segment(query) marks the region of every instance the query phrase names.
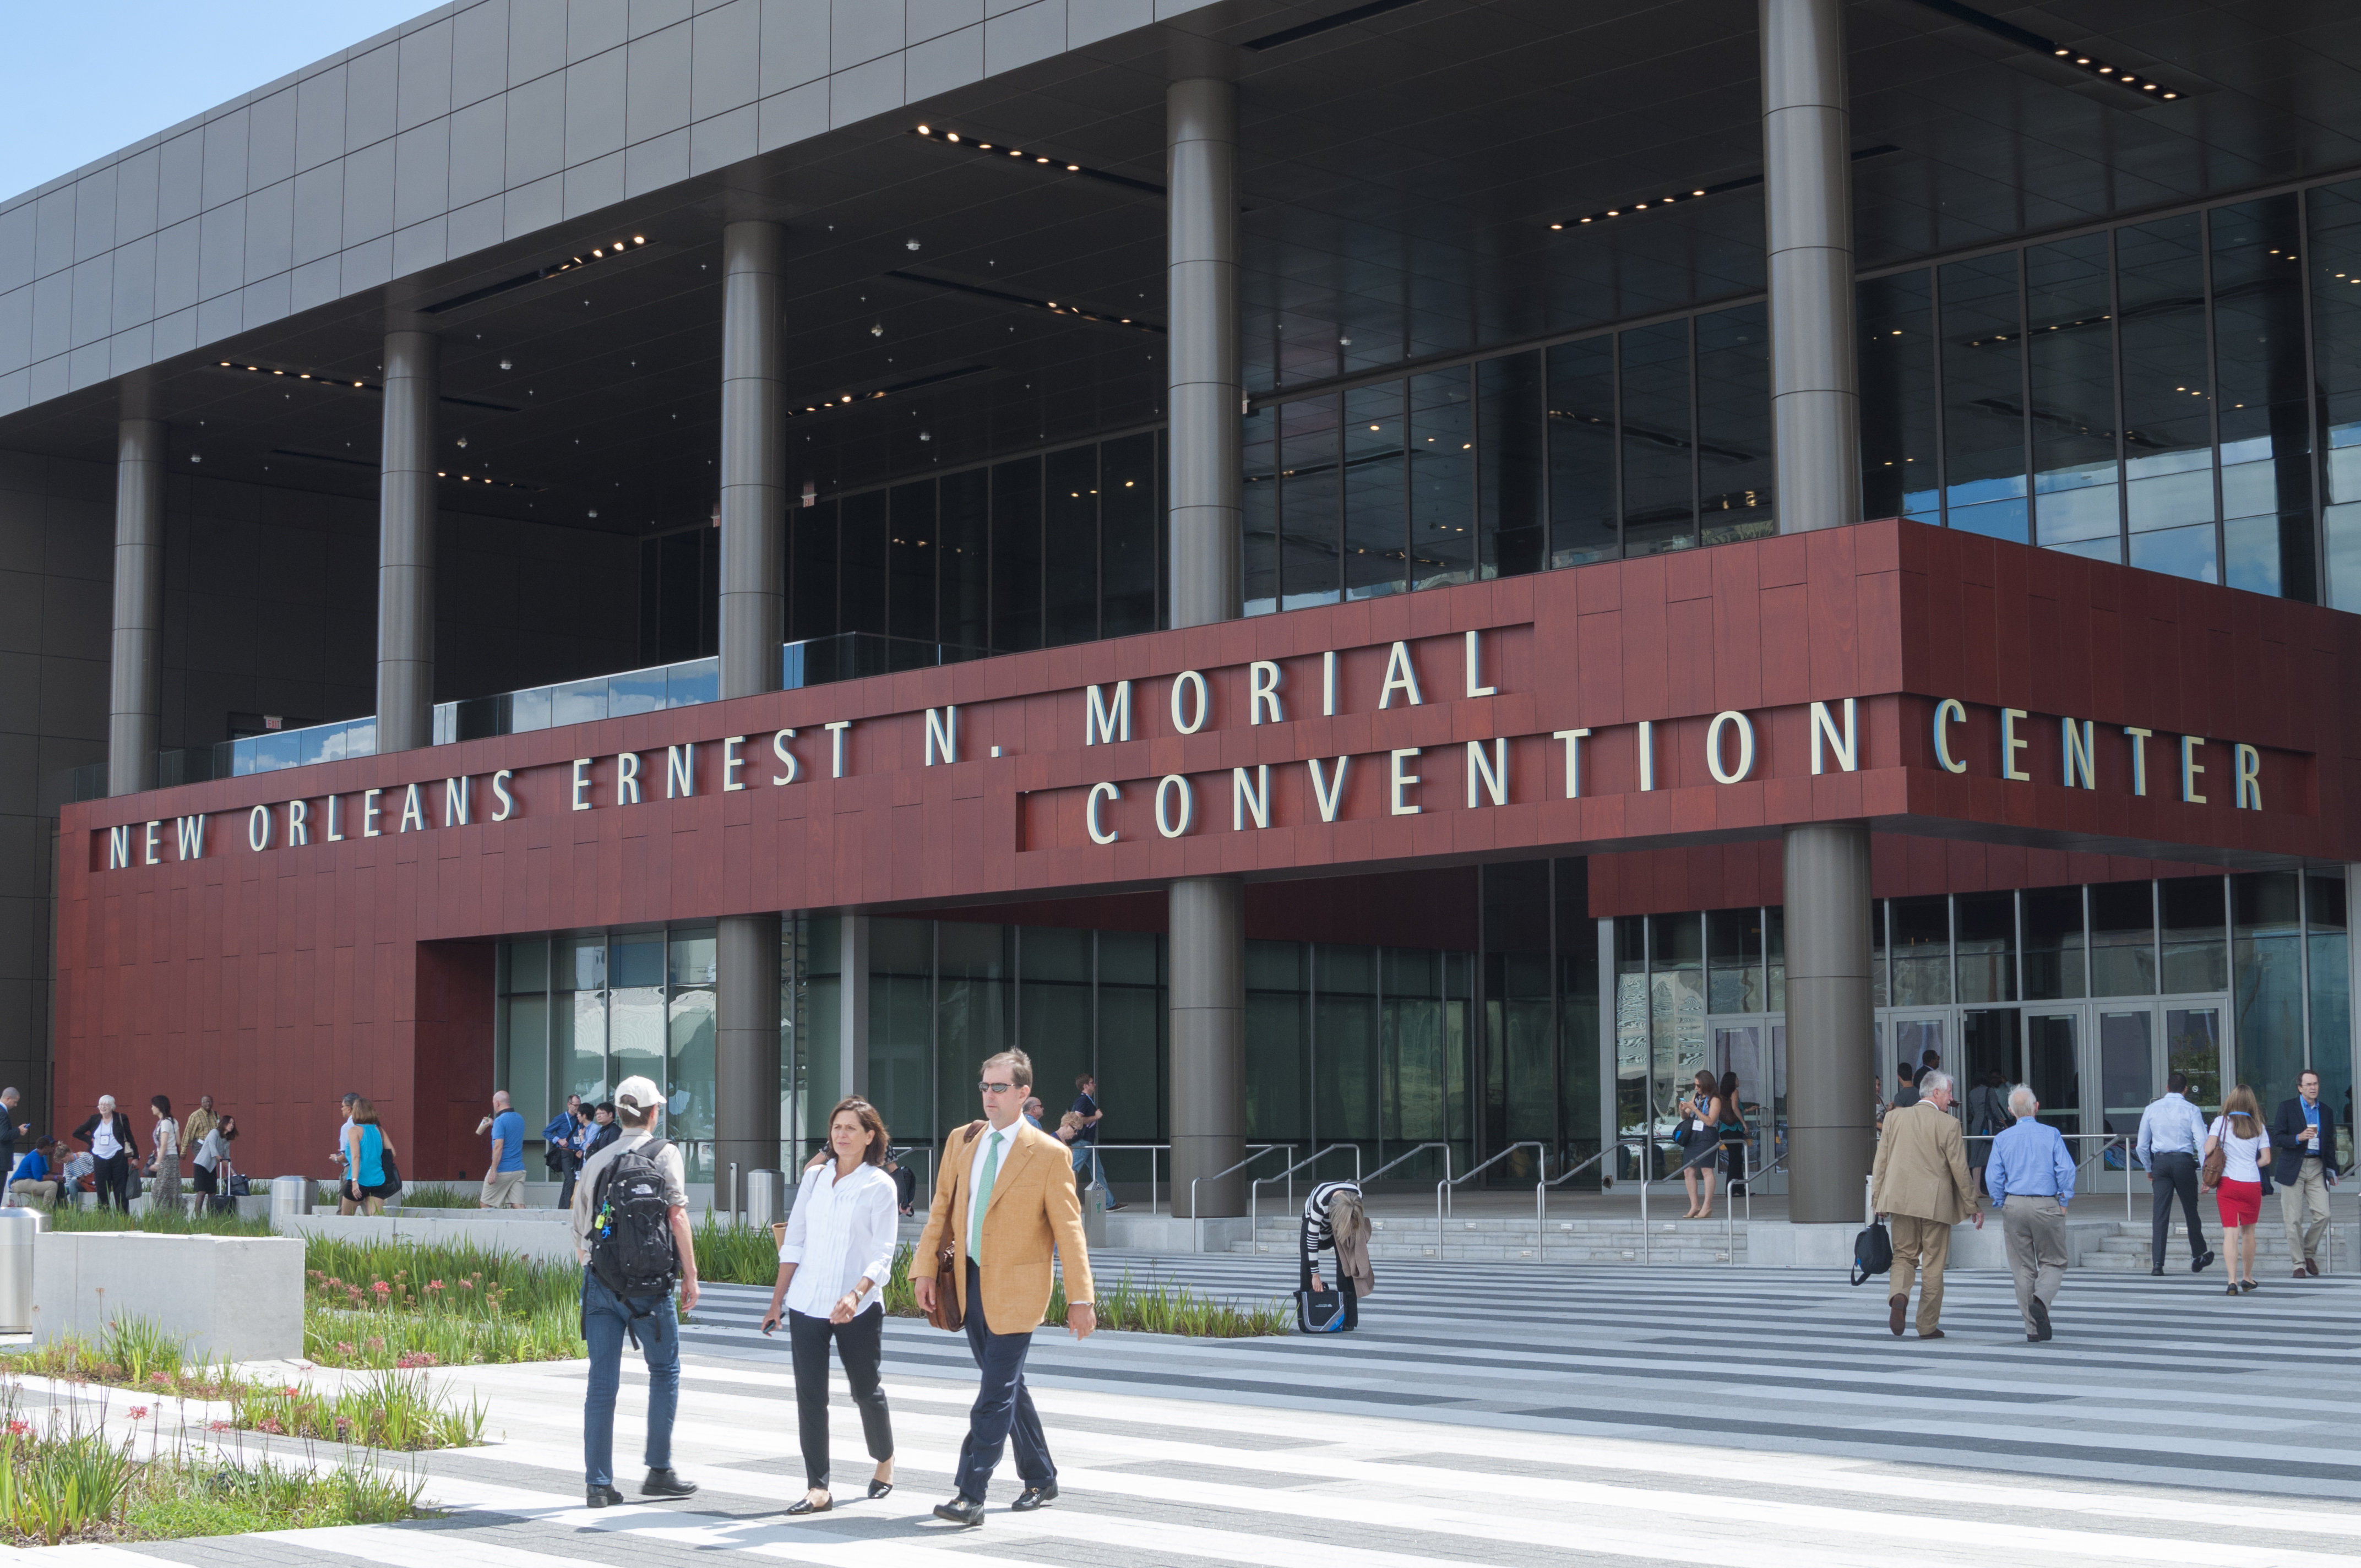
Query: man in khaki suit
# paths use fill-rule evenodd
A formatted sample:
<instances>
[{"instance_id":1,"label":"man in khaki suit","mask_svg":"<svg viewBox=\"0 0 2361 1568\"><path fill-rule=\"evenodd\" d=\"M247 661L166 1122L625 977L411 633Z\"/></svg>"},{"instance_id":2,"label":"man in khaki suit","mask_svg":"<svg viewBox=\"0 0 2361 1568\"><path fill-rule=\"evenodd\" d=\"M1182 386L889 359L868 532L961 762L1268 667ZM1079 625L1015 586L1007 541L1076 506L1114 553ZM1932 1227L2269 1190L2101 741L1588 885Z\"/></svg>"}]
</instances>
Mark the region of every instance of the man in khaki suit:
<instances>
[{"instance_id":1,"label":"man in khaki suit","mask_svg":"<svg viewBox=\"0 0 2361 1568\"><path fill-rule=\"evenodd\" d=\"M968 1342L983 1377L959 1460L956 1497L933 1509L936 1516L971 1528L981 1524L987 1485L1013 1432L1022 1491L1012 1508L1032 1512L1059 1497L1056 1470L1022 1373L1033 1332L1043 1321L1052 1290L1052 1248L1062 1262L1070 1326L1078 1340L1094 1331L1093 1288L1068 1146L1022 1119L1021 1109L1032 1091L1032 1066L1026 1052L1011 1049L983 1062L980 1090L986 1119L949 1137L925 1229L913 1256L913 1285L921 1310L933 1310L938 1254L950 1249Z\"/></svg>"},{"instance_id":2,"label":"man in khaki suit","mask_svg":"<svg viewBox=\"0 0 2361 1568\"><path fill-rule=\"evenodd\" d=\"M1916 1326L1921 1339L1939 1339L1943 1280L1952 1227L1967 1218L1981 1231L1984 1218L1981 1194L1967 1166L1962 1132L1950 1112L1954 1091L1949 1075L1930 1069L1918 1079L1918 1102L1890 1111L1883 1123L1872 1169L1872 1207L1890 1222L1894 1254L1888 1328L1898 1337L1903 1332L1913 1273L1922 1279Z\"/></svg>"}]
</instances>

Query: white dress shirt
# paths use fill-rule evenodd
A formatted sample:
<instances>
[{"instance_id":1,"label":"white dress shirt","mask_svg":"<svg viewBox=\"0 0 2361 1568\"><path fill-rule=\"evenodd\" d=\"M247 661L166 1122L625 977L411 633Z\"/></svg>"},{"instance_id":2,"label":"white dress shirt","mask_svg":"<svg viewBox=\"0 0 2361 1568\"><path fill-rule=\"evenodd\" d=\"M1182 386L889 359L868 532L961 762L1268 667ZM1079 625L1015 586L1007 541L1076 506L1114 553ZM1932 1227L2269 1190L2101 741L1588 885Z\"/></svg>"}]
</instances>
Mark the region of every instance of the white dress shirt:
<instances>
[{"instance_id":1,"label":"white dress shirt","mask_svg":"<svg viewBox=\"0 0 2361 1568\"><path fill-rule=\"evenodd\" d=\"M893 1179L879 1168L864 1164L840 1179L832 1160L803 1173L777 1261L797 1266L784 1303L790 1311L826 1320L840 1298L865 1276L872 1285L857 1304L856 1313L882 1308L882 1289L889 1276L896 1244L896 1190Z\"/></svg>"},{"instance_id":2,"label":"white dress shirt","mask_svg":"<svg viewBox=\"0 0 2361 1568\"><path fill-rule=\"evenodd\" d=\"M968 1186L966 1213L971 1234L980 1236L980 1232L972 1229L976 1223L978 1185L990 1150L998 1143L1000 1166L994 1176L995 1184L1005 1170L1016 1141L1017 1128L1024 1124L1021 1117L1005 1129L994 1129L988 1124L976 1137L967 1179ZM971 1260L981 1266L982 1257L972 1255Z\"/></svg>"},{"instance_id":3,"label":"white dress shirt","mask_svg":"<svg viewBox=\"0 0 2361 1568\"><path fill-rule=\"evenodd\" d=\"M97 1159L108 1159L124 1150L115 1133L114 1113L102 1113L93 1131L91 1151Z\"/></svg>"},{"instance_id":4,"label":"white dress shirt","mask_svg":"<svg viewBox=\"0 0 2361 1568\"><path fill-rule=\"evenodd\" d=\"M2137 1162L2147 1168L2155 1155L2185 1153L2199 1157L2208 1127L2203 1114L2180 1093L2169 1092L2145 1107L2139 1125L2136 1148Z\"/></svg>"}]
</instances>

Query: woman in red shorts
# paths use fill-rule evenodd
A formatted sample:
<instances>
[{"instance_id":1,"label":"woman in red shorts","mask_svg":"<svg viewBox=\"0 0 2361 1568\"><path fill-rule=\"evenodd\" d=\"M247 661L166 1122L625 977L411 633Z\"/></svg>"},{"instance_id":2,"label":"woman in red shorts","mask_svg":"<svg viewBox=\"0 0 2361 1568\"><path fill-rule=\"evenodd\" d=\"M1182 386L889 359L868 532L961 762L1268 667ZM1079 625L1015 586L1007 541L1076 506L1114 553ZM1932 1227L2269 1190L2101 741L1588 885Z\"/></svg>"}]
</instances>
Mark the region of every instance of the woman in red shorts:
<instances>
[{"instance_id":1,"label":"woman in red shorts","mask_svg":"<svg viewBox=\"0 0 2361 1568\"><path fill-rule=\"evenodd\" d=\"M2256 1241L2254 1230L2260 1209L2262 1162L2270 1158L2270 1146L2252 1089L2241 1083L2225 1098L2223 1114L2210 1126L2203 1151L2208 1161L2218 1147L2224 1156L2223 1176L2215 1190L2221 1223L2227 1234L2228 1294L2250 1292L2258 1288L2254 1277Z\"/></svg>"}]
</instances>

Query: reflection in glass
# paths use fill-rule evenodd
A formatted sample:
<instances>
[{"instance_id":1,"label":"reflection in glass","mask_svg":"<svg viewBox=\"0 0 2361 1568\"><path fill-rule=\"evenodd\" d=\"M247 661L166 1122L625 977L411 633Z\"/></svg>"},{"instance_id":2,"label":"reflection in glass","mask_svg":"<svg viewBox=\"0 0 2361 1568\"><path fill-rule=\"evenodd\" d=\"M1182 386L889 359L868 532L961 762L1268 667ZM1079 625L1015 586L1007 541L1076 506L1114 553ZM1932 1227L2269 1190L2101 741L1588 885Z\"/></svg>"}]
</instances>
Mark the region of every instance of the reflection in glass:
<instances>
[{"instance_id":1,"label":"reflection in glass","mask_svg":"<svg viewBox=\"0 0 2361 1568\"><path fill-rule=\"evenodd\" d=\"M936 567L941 553L938 546L935 510L935 484L929 480L898 486L889 492L890 541L887 631L890 635L936 641Z\"/></svg>"},{"instance_id":2,"label":"reflection in glass","mask_svg":"<svg viewBox=\"0 0 2361 1568\"><path fill-rule=\"evenodd\" d=\"M2223 1092L2219 1011L2213 1007L2200 1008L2167 1008L2164 1013L2169 1070L2182 1072L2189 1080L2188 1098L2209 1115L2219 1114Z\"/></svg>"},{"instance_id":3,"label":"reflection in glass","mask_svg":"<svg viewBox=\"0 0 2361 1568\"><path fill-rule=\"evenodd\" d=\"M1252 939L1246 944L1245 967L1246 1029L1255 1047L1246 1053L1244 1091L1247 1139L1259 1142L1309 1141L1312 1135L1311 1091L1312 1070L1308 944ZM1340 1169L1350 1163L1339 1157Z\"/></svg>"},{"instance_id":4,"label":"reflection in glass","mask_svg":"<svg viewBox=\"0 0 2361 1568\"><path fill-rule=\"evenodd\" d=\"M2092 885L2089 888L2090 906L2092 981L2091 993L2095 996L2149 995L2156 994L2155 904L2154 883L2143 881Z\"/></svg>"},{"instance_id":5,"label":"reflection in glass","mask_svg":"<svg viewBox=\"0 0 2361 1568\"><path fill-rule=\"evenodd\" d=\"M1027 651L1041 647L1041 470L1038 457L995 465L991 471L992 542L991 588L994 604L992 646L1004 652Z\"/></svg>"},{"instance_id":6,"label":"reflection in glass","mask_svg":"<svg viewBox=\"0 0 2361 1568\"><path fill-rule=\"evenodd\" d=\"M2201 221L2194 214L2118 230L2117 246L2127 510L2133 565L2202 580L2218 580L2213 525L2215 516L2211 396L2207 367Z\"/></svg>"},{"instance_id":7,"label":"reflection in glass","mask_svg":"<svg viewBox=\"0 0 2361 1568\"><path fill-rule=\"evenodd\" d=\"M1283 609L1337 602L1343 581L1340 543L1339 399L1333 396L1283 405L1277 411L1281 528L1279 567Z\"/></svg>"},{"instance_id":8,"label":"reflection in glass","mask_svg":"<svg viewBox=\"0 0 2361 1568\"><path fill-rule=\"evenodd\" d=\"M1542 355L1537 351L1482 362L1477 366L1479 561L1488 576L1519 576L1542 569L1547 551L1547 522L1543 502L1545 423Z\"/></svg>"},{"instance_id":9,"label":"reflection in glass","mask_svg":"<svg viewBox=\"0 0 2361 1568\"><path fill-rule=\"evenodd\" d=\"M1755 304L1700 316L1697 323L1698 430L1698 507L1704 543L1716 544L1776 533L1773 483L1767 306Z\"/></svg>"},{"instance_id":10,"label":"reflection in glass","mask_svg":"<svg viewBox=\"0 0 2361 1568\"><path fill-rule=\"evenodd\" d=\"M1157 483L1157 434L1151 432L1104 443L1100 447L1101 636L1115 638L1158 629L1159 521L1163 510L1162 493Z\"/></svg>"},{"instance_id":11,"label":"reflection in glass","mask_svg":"<svg viewBox=\"0 0 2361 1568\"><path fill-rule=\"evenodd\" d=\"M1249 617L1270 613L1279 609L1279 490L1276 447L1279 411L1267 407L1248 413L1241 421L1241 569L1244 614Z\"/></svg>"},{"instance_id":12,"label":"reflection in glass","mask_svg":"<svg viewBox=\"0 0 2361 1568\"><path fill-rule=\"evenodd\" d=\"M2038 1120L2069 1135L2081 1133L2080 1082L2077 1055L2078 1017L2074 1014L2028 1014L2026 1019L2026 1081L2031 1086L2041 1107ZM2080 1157L2084 1146L2070 1144L2070 1153Z\"/></svg>"},{"instance_id":13,"label":"reflection in glass","mask_svg":"<svg viewBox=\"0 0 2361 1568\"><path fill-rule=\"evenodd\" d=\"M840 503L839 537L840 574L838 605L840 630L848 632L881 632L884 630L891 529L888 491L873 491L848 498Z\"/></svg>"},{"instance_id":14,"label":"reflection in glass","mask_svg":"<svg viewBox=\"0 0 2361 1568\"><path fill-rule=\"evenodd\" d=\"M2309 217L2313 352L2324 453L2322 477L2328 602L2343 611L2361 610L2361 181L2311 190L2304 195Z\"/></svg>"},{"instance_id":15,"label":"reflection in glass","mask_svg":"<svg viewBox=\"0 0 2361 1568\"><path fill-rule=\"evenodd\" d=\"M1714 1013L1754 1013L1765 1010L1762 913L1757 907L1708 912L1707 919L1709 1010Z\"/></svg>"},{"instance_id":16,"label":"reflection in glass","mask_svg":"<svg viewBox=\"0 0 2361 1568\"><path fill-rule=\"evenodd\" d=\"M1390 382L1347 391L1344 436L1345 586L1347 598L1369 598L1404 591L1409 551L1405 452L1407 431L1401 383Z\"/></svg>"},{"instance_id":17,"label":"reflection in glass","mask_svg":"<svg viewBox=\"0 0 2361 1568\"><path fill-rule=\"evenodd\" d=\"M1861 280L1856 288L1864 518L1905 516L1931 524L1939 522L1939 499L1937 488L1935 377L1930 273L1921 270Z\"/></svg>"},{"instance_id":18,"label":"reflection in glass","mask_svg":"<svg viewBox=\"0 0 2361 1568\"><path fill-rule=\"evenodd\" d=\"M2340 872L2314 872L2305 873L2306 920L2309 932L2311 1004L2311 1065L2323 1076L2322 1101L2329 1106L2340 1130L2336 1156L2341 1168L2351 1167L2355 1157L2355 1102L2350 1027L2350 959L2347 932L2345 877Z\"/></svg>"},{"instance_id":19,"label":"reflection in glass","mask_svg":"<svg viewBox=\"0 0 2361 1568\"><path fill-rule=\"evenodd\" d=\"M939 626L942 641L966 647L989 647L989 470L975 469L944 477L939 486L938 532L943 558L938 563Z\"/></svg>"},{"instance_id":20,"label":"reflection in glass","mask_svg":"<svg viewBox=\"0 0 2361 1568\"><path fill-rule=\"evenodd\" d=\"M2016 252L2005 252L1943 266L1940 269L1946 510L1949 526L2023 543L2027 538L2022 326Z\"/></svg>"},{"instance_id":21,"label":"reflection in glass","mask_svg":"<svg viewBox=\"0 0 2361 1568\"><path fill-rule=\"evenodd\" d=\"M1890 901L1893 951L1893 1006L1946 1005L1952 1001L1948 899L1943 894Z\"/></svg>"},{"instance_id":22,"label":"reflection in glass","mask_svg":"<svg viewBox=\"0 0 2361 1568\"><path fill-rule=\"evenodd\" d=\"M1474 475L1475 424L1467 367L1414 376L1410 380L1410 488L1411 512L1411 587L1418 588L1474 581L1476 558Z\"/></svg>"},{"instance_id":23,"label":"reflection in glass","mask_svg":"<svg viewBox=\"0 0 2361 1568\"><path fill-rule=\"evenodd\" d=\"M829 503L790 510L790 566L788 640L795 641L835 635L839 630L837 609L838 576L837 504Z\"/></svg>"},{"instance_id":24,"label":"reflection in glass","mask_svg":"<svg viewBox=\"0 0 2361 1568\"><path fill-rule=\"evenodd\" d=\"M1560 567L1619 556L1613 337L1602 336L1553 345L1546 353L1551 567Z\"/></svg>"},{"instance_id":25,"label":"reflection in glass","mask_svg":"<svg viewBox=\"0 0 2361 1568\"><path fill-rule=\"evenodd\" d=\"M1614 920L1613 939L1615 955L1614 1014L1616 1094L1615 1119L1619 1140L1618 1179L1639 1179L1645 1172L1652 1180L1656 1173L1650 1111L1648 1018L1649 1007L1644 917L1624 917Z\"/></svg>"},{"instance_id":26,"label":"reflection in glass","mask_svg":"<svg viewBox=\"0 0 2361 1568\"><path fill-rule=\"evenodd\" d=\"M2059 888L2028 889L2021 893L2025 989L2027 1000L2075 1000L2086 995L2082 892L2078 885Z\"/></svg>"},{"instance_id":27,"label":"reflection in glass","mask_svg":"<svg viewBox=\"0 0 2361 1568\"><path fill-rule=\"evenodd\" d=\"M2210 214L2225 579L2231 587L2306 600L2316 598L2312 556L2312 490L2298 198L2289 193L2213 210Z\"/></svg>"},{"instance_id":28,"label":"reflection in glass","mask_svg":"<svg viewBox=\"0 0 2361 1568\"><path fill-rule=\"evenodd\" d=\"M712 990L694 989L675 992L669 1002L667 1078L667 1111L664 1135L689 1145L689 1180L712 1180L711 1140L714 1136L716 998Z\"/></svg>"},{"instance_id":29,"label":"reflection in glass","mask_svg":"<svg viewBox=\"0 0 2361 1568\"><path fill-rule=\"evenodd\" d=\"M1043 546L1044 573L1044 646L1059 646L1093 639L1097 634L1099 598L1098 501L1098 448L1087 445L1049 454L1045 460Z\"/></svg>"},{"instance_id":30,"label":"reflection in glass","mask_svg":"<svg viewBox=\"0 0 2361 1568\"><path fill-rule=\"evenodd\" d=\"M2222 991L2227 987L2227 953L2225 945L2224 884L2220 876L2169 878L2158 883L2162 919L2161 988L2166 994Z\"/></svg>"},{"instance_id":31,"label":"reflection in glass","mask_svg":"<svg viewBox=\"0 0 2361 1568\"><path fill-rule=\"evenodd\" d=\"M2270 1108L2295 1092L2295 1079L2306 1063L2301 913L2301 874L2288 871L2235 875L2230 879L2234 925L2235 1029L2239 1079L2255 1089L2259 1100Z\"/></svg>"},{"instance_id":32,"label":"reflection in glass","mask_svg":"<svg viewBox=\"0 0 2361 1568\"><path fill-rule=\"evenodd\" d=\"M1689 322L1684 319L1619 334L1621 399L1622 515L1625 554L1634 556L1690 548L1697 544L1691 408Z\"/></svg>"},{"instance_id":33,"label":"reflection in glass","mask_svg":"<svg viewBox=\"0 0 2361 1568\"><path fill-rule=\"evenodd\" d=\"M2161 1088L2155 1076L2151 1032L2154 1014L2145 1008L2135 1011L2101 1011L2099 1017L2103 1113L2101 1131L2118 1135L2136 1134L2144 1109Z\"/></svg>"},{"instance_id":34,"label":"reflection in glass","mask_svg":"<svg viewBox=\"0 0 2361 1568\"><path fill-rule=\"evenodd\" d=\"M1962 1003L2005 1002L2016 1000L2015 894L2009 892L1958 894L1956 904L1959 1000Z\"/></svg>"},{"instance_id":35,"label":"reflection in glass","mask_svg":"<svg viewBox=\"0 0 2361 1568\"><path fill-rule=\"evenodd\" d=\"M2108 235L2098 233L2027 249L2026 262L2037 543L2099 559L2121 561L2121 531L2114 420L2114 323L2110 294Z\"/></svg>"}]
</instances>

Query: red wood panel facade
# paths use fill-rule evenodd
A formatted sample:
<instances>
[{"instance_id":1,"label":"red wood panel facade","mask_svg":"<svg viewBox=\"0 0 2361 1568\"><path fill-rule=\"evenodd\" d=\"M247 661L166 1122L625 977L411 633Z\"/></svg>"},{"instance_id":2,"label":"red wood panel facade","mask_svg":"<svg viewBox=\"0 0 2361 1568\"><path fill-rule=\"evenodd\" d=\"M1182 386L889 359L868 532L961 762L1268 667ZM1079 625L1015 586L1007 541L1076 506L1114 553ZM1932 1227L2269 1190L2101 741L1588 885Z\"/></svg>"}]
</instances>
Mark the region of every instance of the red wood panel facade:
<instances>
[{"instance_id":1,"label":"red wood panel facade","mask_svg":"<svg viewBox=\"0 0 2361 1568\"><path fill-rule=\"evenodd\" d=\"M1607 908L1720 906L1776 897L1776 834L1795 821L1861 818L1912 842L1880 861L1889 889L2071 881L2132 861L2241 865L2346 860L2361 619L1900 522L1886 521L974 663L69 806L60 819L56 1047L61 1107L99 1094L236 1097L257 1171L321 1165L346 1088L374 1097L422 1178L481 1170L467 1106L489 1091L489 942L502 936L795 909L987 906L1034 898L1114 899L1189 874L1237 873L1263 881L1427 871L1541 854L1594 854L1593 897ZM1130 739L1086 745L1087 685L1130 681ZM1706 737L1722 711L1743 714L1754 751L1742 779L1717 783ZM1855 770L1828 740L1815 772L1811 704L1855 702ZM2062 782L2062 718L2092 724L2092 788ZM2180 800L2180 735L2202 737L2203 805ZM1945 697L1960 703L1951 773L1937 761L1932 718ZM1277 666L1279 718L1249 709L1257 660ZM2236 745L2251 746L2260 809L2238 806ZM668 798L669 747L690 747L693 794ZM2131 792L2129 726L2147 729L2147 795ZM956 707L954 760L928 762L928 709L941 730ZM2019 781L2002 777L2002 709L2020 734ZM1114 842L1094 842L1087 806L1098 784L1121 788L1099 814ZM1184 786L1194 806L1185 832L1159 832L1159 786L1171 827ZM203 817L203 852L180 857L180 819ZM1386 685L1399 644L1421 698ZM468 821L446 824L450 779L463 779ZM1180 674L1202 672L1208 709L1188 734L1194 688ZM1323 894L1316 884L1263 897L1275 911ZM1738 726L1724 720L1719 767L1735 772ZM1580 729L1578 795L1559 732Z\"/></svg>"}]
</instances>

